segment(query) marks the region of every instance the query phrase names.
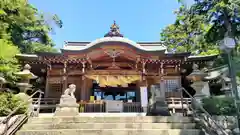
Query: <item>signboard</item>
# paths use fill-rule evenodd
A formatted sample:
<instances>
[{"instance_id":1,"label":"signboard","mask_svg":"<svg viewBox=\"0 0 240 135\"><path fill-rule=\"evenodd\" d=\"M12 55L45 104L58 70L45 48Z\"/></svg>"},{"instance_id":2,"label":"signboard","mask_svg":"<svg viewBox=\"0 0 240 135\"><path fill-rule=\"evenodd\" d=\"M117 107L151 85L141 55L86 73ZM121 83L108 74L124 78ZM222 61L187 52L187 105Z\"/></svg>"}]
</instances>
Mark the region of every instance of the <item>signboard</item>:
<instances>
[{"instance_id":1,"label":"signboard","mask_svg":"<svg viewBox=\"0 0 240 135\"><path fill-rule=\"evenodd\" d=\"M147 107L148 103L148 94L147 87L140 87L141 103L142 108L143 107Z\"/></svg>"},{"instance_id":2,"label":"signboard","mask_svg":"<svg viewBox=\"0 0 240 135\"><path fill-rule=\"evenodd\" d=\"M109 100L105 100L106 106L106 112L115 112L120 113L118 112L123 112L123 102L121 101Z\"/></svg>"}]
</instances>

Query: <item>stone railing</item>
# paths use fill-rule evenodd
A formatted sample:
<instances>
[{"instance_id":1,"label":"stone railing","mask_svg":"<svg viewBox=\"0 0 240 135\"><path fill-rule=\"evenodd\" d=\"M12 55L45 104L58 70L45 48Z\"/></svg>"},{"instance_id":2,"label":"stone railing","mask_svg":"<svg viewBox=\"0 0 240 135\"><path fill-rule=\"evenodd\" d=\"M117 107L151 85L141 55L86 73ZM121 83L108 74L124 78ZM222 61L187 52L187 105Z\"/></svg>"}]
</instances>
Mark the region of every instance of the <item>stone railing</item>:
<instances>
[{"instance_id":1,"label":"stone railing","mask_svg":"<svg viewBox=\"0 0 240 135\"><path fill-rule=\"evenodd\" d=\"M190 110L189 107L191 104L191 98L167 98L166 101L168 105L169 110L170 108L170 112L171 114L178 113L185 113L183 114L189 113Z\"/></svg>"},{"instance_id":2,"label":"stone railing","mask_svg":"<svg viewBox=\"0 0 240 135\"><path fill-rule=\"evenodd\" d=\"M22 116L18 115L14 115L16 116L11 117L8 122L8 125L4 124L6 123L1 123L0 126L0 135L2 135L5 131L7 127L13 125L17 120L18 119ZM2 121L7 118L7 116L5 117L0 117L0 121Z\"/></svg>"},{"instance_id":3,"label":"stone railing","mask_svg":"<svg viewBox=\"0 0 240 135\"><path fill-rule=\"evenodd\" d=\"M192 102L191 101L191 106L188 107L191 109L193 118L195 122L196 122L198 127L206 134L217 135L228 135L232 134L230 130L230 132L219 123L205 110L200 102L190 94L189 93L186 89L182 88L181 87L182 91L183 91L190 97Z\"/></svg>"},{"instance_id":4,"label":"stone railing","mask_svg":"<svg viewBox=\"0 0 240 135\"><path fill-rule=\"evenodd\" d=\"M1 117L0 120L0 134L3 135L15 134L15 133L24 123L30 117L38 116L39 112L41 98L43 93L41 90L38 90L36 91L24 101L19 104L19 105L5 117ZM15 115L18 110L22 107L30 102L31 103L33 95L34 96L36 95L39 94L39 98L31 104L29 104L28 108L25 112L20 115Z\"/></svg>"},{"instance_id":5,"label":"stone railing","mask_svg":"<svg viewBox=\"0 0 240 135\"><path fill-rule=\"evenodd\" d=\"M177 98L173 97L171 98L166 98L166 103L168 104L168 108L169 108L172 114L177 113L182 113L184 110L184 113L189 113L189 105L191 105L191 99L189 98ZM105 100L100 100L98 101L81 101L77 103L80 105L79 111L82 112L106 112ZM57 98L43 98L41 101L41 112L54 112L55 109L57 104L59 103L59 99ZM143 110L140 102L123 102L123 112L143 112ZM37 100L38 99L33 99L33 101Z\"/></svg>"},{"instance_id":6,"label":"stone railing","mask_svg":"<svg viewBox=\"0 0 240 135\"><path fill-rule=\"evenodd\" d=\"M42 112L51 113L55 111L57 103L58 105L59 103L59 98L42 98L42 100L40 102L40 112ZM37 98L33 98L33 102L37 101L38 99Z\"/></svg>"},{"instance_id":7,"label":"stone railing","mask_svg":"<svg viewBox=\"0 0 240 135\"><path fill-rule=\"evenodd\" d=\"M107 112L106 109L106 102L103 100L97 100L93 101L85 100L83 102L83 100L79 102L78 101L79 107L79 111L80 113L97 112ZM57 98L43 98L41 101L40 112L46 112L50 113L54 112L57 104L59 104L59 99ZM123 107L122 112L142 112L143 110L140 102L124 102L122 103ZM33 101L37 100L38 99L34 99Z\"/></svg>"}]
</instances>

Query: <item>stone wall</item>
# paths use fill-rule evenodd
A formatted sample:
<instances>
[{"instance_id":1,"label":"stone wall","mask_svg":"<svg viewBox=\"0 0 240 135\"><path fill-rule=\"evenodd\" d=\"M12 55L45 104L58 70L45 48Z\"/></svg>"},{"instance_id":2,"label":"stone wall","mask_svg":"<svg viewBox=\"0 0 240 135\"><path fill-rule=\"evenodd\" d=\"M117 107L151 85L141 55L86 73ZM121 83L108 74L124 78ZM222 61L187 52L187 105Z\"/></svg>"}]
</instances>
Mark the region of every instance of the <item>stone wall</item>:
<instances>
[{"instance_id":1,"label":"stone wall","mask_svg":"<svg viewBox=\"0 0 240 135\"><path fill-rule=\"evenodd\" d=\"M237 122L236 124L237 120L236 122L237 118L234 116L212 116L212 117L215 121L221 125L226 129L228 129L232 130L236 128L237 128Z\"/></svg>"},{"instance_id":2,"label":"stone wall","mask_svg":"<svg viewBox=\"0 0 240 135\"><path fill-rule=\"evenodd\" d=\"M6 124L1 123L1 121L2 121L7 117L0 117L0 135L4 133L4 129L6 128ZM15 119L16 121L18 117L19 119L20 115L16 115L12 117L11 117L9 121L8 120L8 125L14 124L12 123L15 122Z\"/></svg>"}]
</instances>

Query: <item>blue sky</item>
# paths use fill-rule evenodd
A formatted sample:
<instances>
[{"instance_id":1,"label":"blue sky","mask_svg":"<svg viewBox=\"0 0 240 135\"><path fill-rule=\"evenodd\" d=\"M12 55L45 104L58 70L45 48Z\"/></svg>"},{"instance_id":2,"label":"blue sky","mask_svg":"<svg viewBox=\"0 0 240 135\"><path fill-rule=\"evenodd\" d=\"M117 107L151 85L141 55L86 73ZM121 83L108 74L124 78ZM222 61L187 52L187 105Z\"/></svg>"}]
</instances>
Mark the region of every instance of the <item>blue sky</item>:
<instances>
[{"instance_id":1,"label":"blue sky","mask_svg":"<svg viewBox=\"0 0 240 135\"><path fill-rule=\"evenodd\" d=\"M98 38L104 37L102 36L109 31L109 27L113 22L114 19L120 27L120 31L126 37L132 40L137 41L159 41L161 29L174 22L176 16L172 13L180 6L177 2L177 0L29 0L31 4L38 8L41 12L56 14L60 17L63 22L63 28L60 29L56 29L56 34L52 35L53 39L57 46L55 47L60 48L63 46L64 41L92 41Z\"/></svg>"}]
</instances>

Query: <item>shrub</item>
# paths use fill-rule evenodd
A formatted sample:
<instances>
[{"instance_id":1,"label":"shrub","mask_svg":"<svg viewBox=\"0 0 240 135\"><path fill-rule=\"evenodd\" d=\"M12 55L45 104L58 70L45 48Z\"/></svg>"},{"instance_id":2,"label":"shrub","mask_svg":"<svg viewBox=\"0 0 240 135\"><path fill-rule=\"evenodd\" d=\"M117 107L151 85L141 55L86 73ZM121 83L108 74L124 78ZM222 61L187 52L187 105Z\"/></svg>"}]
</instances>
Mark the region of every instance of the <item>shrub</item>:
<instances>
[{"instance_id":1,"label":"shrub","mask_svg":"<svg viewBox=\"0 0 240 135\"><path fill-rule=\"evenodd\" d=\"M5 93L0 93L0 116L7 116L9 114L20 105L23 101L18 97L11 93L9 93L3 92ZM27 110L27 105L24 105L20 107L15 114L15 115L20 114L22 114L26 112Z\"/></svg>"},{"instance_id":2,"label":"shrub","mask_svg":"<svg viewBox=\"0 0 240 135\"><path fill-rule=\"evenodd\" d=\"M214 97L210 97L202 99L203 108L210 114L213 115L235 115L236 113L236 109L234 103L234 99L230 97L226 97L212 96Z\"/></svg>"}]
</instances>

